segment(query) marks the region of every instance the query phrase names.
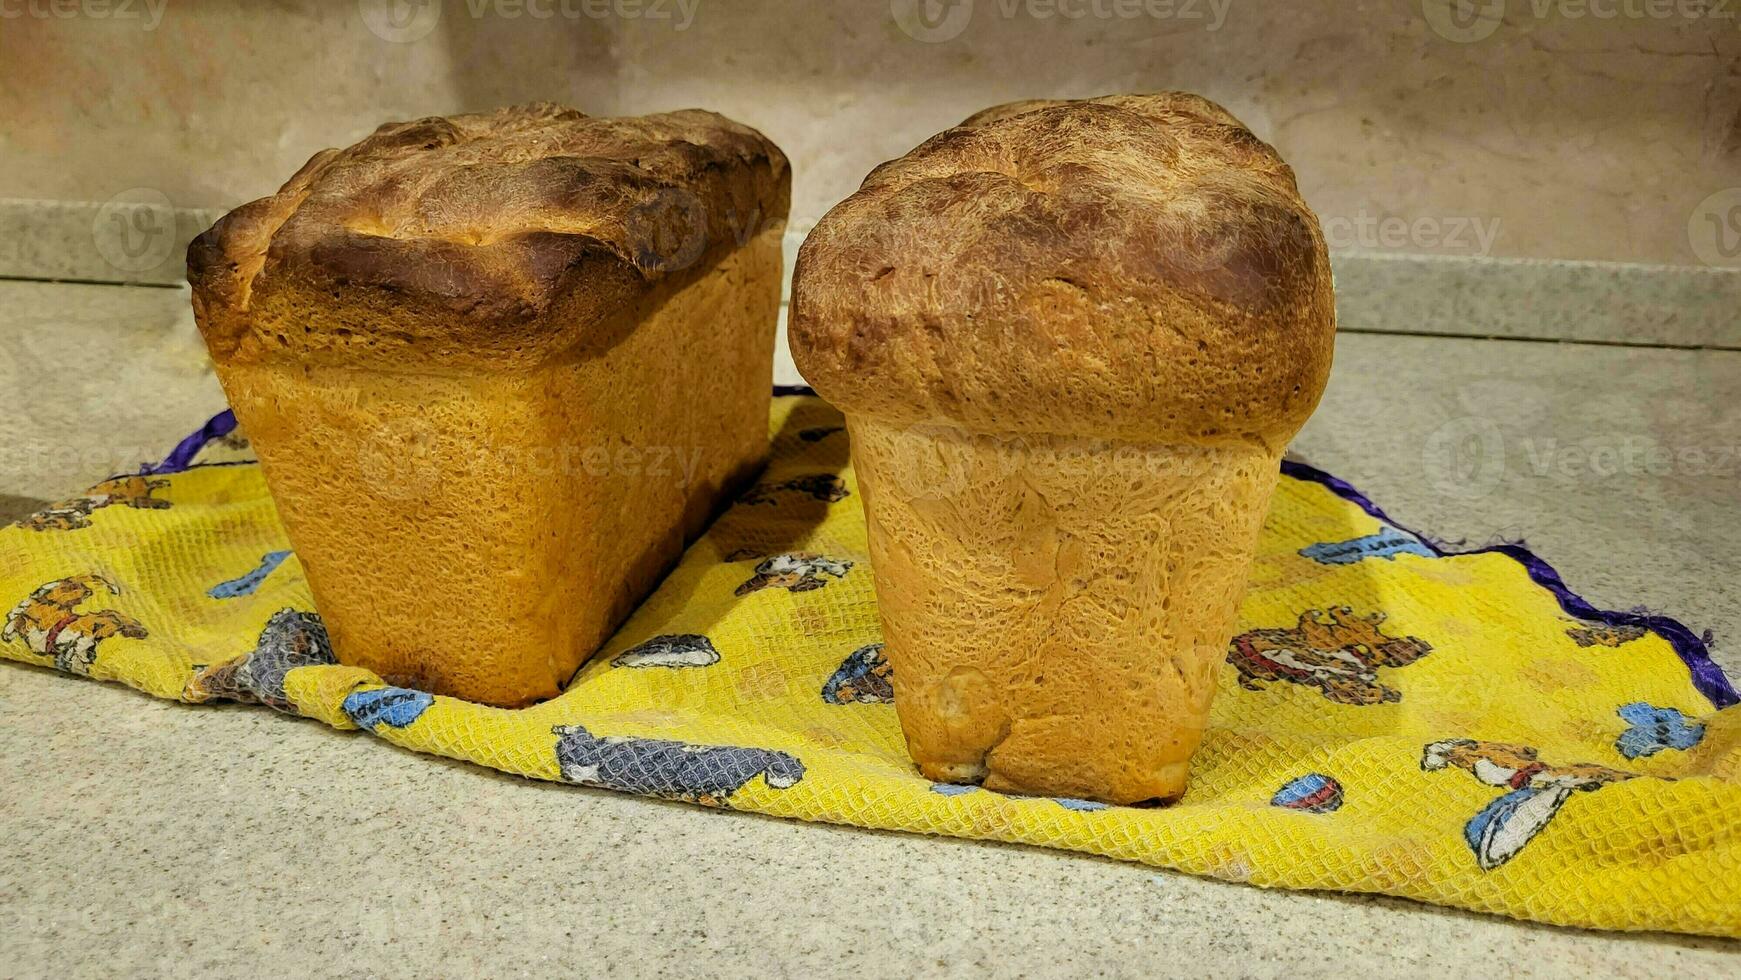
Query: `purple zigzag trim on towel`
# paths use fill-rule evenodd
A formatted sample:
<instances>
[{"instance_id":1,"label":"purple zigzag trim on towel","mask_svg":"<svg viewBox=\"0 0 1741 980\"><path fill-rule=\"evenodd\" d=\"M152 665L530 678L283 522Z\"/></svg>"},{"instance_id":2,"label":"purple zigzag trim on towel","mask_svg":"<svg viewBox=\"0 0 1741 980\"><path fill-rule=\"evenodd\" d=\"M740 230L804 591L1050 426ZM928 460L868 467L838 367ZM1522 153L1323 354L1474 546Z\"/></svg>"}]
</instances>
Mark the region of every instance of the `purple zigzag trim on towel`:
<instances>
[{"instance_id":1,"label":"purple zigzag trim on towel","mask_svg":"<svg viewBox=\"0 0 1741 980\"><path fill-rule=\"evenodd\" d=\"M144 469L144 473L152 475L162 475L178 473L188 469L201 450L212 441L227 436L237 428L237 422L233 411L226 409L207 422L201 429L182 440L161 463Z\"/></svg>"},{"instance_id":2,"label":"purple zigzag trim on towel","mask_svg":"<svg viewBox=\"0 0 1741 980\"><path fill-rule=\"evenodd\" d=\"M1706 641L1676 619L1644 613L1601 610L1570 589L1552 566L1521 544L1499 544L1462 551L1447 550L1423 534L1397 522L1351 484L1308 464L1284 459L1281 473L1295 479L1321 484L1340 497L1359 506L1366 514L1415 536L1440 557L1494 553L1505 555L1522 564L1532 581L1550 591L1564 611L1579 619L1615 626L1638 626L1664 636L1689 670L1694 687L1720 709L1741 703L1741 698L1720 667L1711 658Z\"/></svg>"}]
</instances>

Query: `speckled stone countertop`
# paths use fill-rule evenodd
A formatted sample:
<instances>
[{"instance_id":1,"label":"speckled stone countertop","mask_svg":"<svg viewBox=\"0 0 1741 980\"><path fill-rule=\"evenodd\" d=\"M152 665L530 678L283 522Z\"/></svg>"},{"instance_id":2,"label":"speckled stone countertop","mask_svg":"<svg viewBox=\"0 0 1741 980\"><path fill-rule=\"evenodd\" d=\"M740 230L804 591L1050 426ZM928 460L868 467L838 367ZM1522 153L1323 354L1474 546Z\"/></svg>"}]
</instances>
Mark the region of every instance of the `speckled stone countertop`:
<instances>
[{"instance_id":1,"label":"speckled stone countertop","mask_svg":"<svg viewBox=\"0 0 1741 980\"><path fill-rule=\"evenodd\" d=\"M1266 891L1063 852L794 823L517 779L250 708L172 705L123 689L4 663L0 688L0 973L21 976L138 973L197 976L252 972L408 976L672 973L703 975L1150 975L1191 972L1230 976L1732 975L1741 970L1741 944L1675 936L1602 934L1527 924L1385 898ZM1332 387L1295 448L1310 461L1354 483L1405 524L1449 540L1525 539L1591 601L1606 607L1644 606L1715 634L1714 656L1734 675L1741 666L1741 493L1741 351L1347 333L1340 336ZM0 425L0 512L14 512L163 452L222 404L176 290L0 282L0 387L13 393Z\"/></svg>"}]
</instances>

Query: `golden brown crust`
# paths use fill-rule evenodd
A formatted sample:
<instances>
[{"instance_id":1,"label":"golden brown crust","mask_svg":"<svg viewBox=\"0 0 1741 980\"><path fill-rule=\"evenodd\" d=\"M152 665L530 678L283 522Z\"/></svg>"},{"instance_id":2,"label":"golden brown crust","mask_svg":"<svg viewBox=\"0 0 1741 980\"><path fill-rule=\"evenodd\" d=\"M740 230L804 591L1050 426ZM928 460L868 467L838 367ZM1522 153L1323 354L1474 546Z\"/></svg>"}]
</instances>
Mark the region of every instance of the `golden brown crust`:
<instances>
[{"instance_id":1,"label":"golden brown crust","mask_svg":"<svg viewBox=\"0 0 1741 980\"><path fill-rule=\"evenodd\" d=\"M629 118L596 118L552 104L533 104L485 113L387 124L350 148L317 153L276 195L238 208L193 242L187 258L196 308L215 355L246 354L250 340L270 351L260 332L291 346L360 338L362 344L433 342L452 349L518 350L544 341L571 343L665 282L696 277L718 257L786 218L790 172L781 150L759 133L714 113L692 110ZM293 309L316 299L330 314L298 327L272 311ZM334 296L366 316L330 316Z\"/></svg>"},{"instance_id":2,"label":"golden brown crust","mask_svg":"<svg viewBox=\"0 0 1741 980\"><path fill-rule=\"evenodd\" d=\"M821 394L846 410L898 421L944 420L983 431L1097 435L1143 441L1282 443L1298 429L1318 400L1332 360L1334 313L1330 268L1317 220L1298 194L1292 172L1274 151L1213 102L1182 92L1019 103L989 108L870 173L860 190L827 213L800 249L793 285L790 338L798 367Z\"/></svg>"}]
</instances>

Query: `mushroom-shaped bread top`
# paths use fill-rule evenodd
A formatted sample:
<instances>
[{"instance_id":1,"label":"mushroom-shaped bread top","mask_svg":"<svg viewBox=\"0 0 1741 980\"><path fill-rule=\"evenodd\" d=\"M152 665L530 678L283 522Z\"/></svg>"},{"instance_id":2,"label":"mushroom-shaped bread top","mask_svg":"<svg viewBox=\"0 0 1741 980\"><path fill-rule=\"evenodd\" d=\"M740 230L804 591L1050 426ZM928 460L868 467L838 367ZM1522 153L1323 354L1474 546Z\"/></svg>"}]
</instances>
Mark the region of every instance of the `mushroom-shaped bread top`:
<instances>
[{"instance_id":1,"label":"mushroom-shaped bread top","mask_svg":"<svg viewBox=\"0 0 1741 980\"><path fill-rule=\"evenodd\" d=\"M901 422L946 422L977 431L1095 436L1146 442L1285 442L1311 413L1329 373L1335 329L1331 272L1318 222L1298 193L1293 173L1275 152L1218 105L1193 94L1159 94L1012 103L983 111L871 172L860 189L821 219L798 253L789 329L796 364L820 394L845 410Z\"/></svg>"}]
</instances>

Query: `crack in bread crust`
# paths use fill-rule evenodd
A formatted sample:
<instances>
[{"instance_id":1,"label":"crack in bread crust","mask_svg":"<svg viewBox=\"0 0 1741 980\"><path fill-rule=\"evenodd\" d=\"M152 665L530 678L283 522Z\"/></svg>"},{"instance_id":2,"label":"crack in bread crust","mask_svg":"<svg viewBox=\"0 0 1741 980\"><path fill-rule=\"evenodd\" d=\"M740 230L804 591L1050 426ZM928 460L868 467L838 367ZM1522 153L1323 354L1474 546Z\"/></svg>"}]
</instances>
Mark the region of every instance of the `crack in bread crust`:
<instances>
[{"instance_id":1,"label":"crack in bread crust","mask_svg":"<svg viewBox=\"0 0 1741 980\"><path fill-rule=\"evenodd\" d=\"M760 133L713 113L693 109L642 117L597 118L547 103L483 113L388 124L350 148L318 152L276 195L239 207L194 241L187 257L196 306L220 354L245 347L255 318L243 315L279 296L375 295L384 315L371 319L386 329L465 344L506 347L536 343L547 320L561 320L563 330L607 319L669 279L696 279L703 265L786 218L790 173L784 155Z\"/></svg>"}]
</instances>

